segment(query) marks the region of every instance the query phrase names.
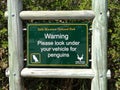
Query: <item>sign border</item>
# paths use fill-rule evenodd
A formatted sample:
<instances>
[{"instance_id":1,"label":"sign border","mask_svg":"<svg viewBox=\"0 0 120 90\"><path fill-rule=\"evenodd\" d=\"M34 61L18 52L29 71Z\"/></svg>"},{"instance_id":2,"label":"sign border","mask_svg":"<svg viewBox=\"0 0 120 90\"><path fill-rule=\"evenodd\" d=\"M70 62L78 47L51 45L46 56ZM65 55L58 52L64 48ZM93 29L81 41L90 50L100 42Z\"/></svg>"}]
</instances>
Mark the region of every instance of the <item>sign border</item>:
<instances>
[{"instance_id":1,"label":"sign border","mask_svg":"<svg viewBox=\"0 0 120 90\"><path fill-rule=\"evenodd\" d=\"M88 52L88 47L89 49L88 44L88 31L89 27L88 23L37 23L35 24L28 24L27 27L27 67L71 67L69 68L75 67L76 69L76 67L80 68L85 67L89 67ZM85 62L87 63L83 64L47 64L33 63L29 61L31 61L29 57L30 57L29 52L29 39L30 41L29 36L29 27L32 26L42 26L42 25L46 26L50 25L48 26L53 25L51 26L60 25L79 25L86 26L86 30L85 28L86 32L86 61Z\"/></svg>"}]
</instances>

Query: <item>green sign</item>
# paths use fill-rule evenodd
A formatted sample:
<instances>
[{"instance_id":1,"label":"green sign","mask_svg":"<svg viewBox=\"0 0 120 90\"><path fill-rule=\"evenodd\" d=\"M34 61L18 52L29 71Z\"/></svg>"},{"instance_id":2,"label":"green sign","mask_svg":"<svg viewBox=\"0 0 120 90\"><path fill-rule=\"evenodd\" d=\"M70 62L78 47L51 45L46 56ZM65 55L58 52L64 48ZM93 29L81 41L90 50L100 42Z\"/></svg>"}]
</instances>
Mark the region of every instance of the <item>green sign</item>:
<instances>
[{"instance_id":1,"label":"green sign","mask_svg":"<svg viewBox=\"0 0 120 90\"><path fill-rule=\"evenodd\" d=\"M88 24L84 24L74 23L73 24L69 23L63 23L65 24L57 23L48 23L46 24L28 24L27 31L27 66L30 67L88 67L88 30Z\"/></svg>"}]
</instances>

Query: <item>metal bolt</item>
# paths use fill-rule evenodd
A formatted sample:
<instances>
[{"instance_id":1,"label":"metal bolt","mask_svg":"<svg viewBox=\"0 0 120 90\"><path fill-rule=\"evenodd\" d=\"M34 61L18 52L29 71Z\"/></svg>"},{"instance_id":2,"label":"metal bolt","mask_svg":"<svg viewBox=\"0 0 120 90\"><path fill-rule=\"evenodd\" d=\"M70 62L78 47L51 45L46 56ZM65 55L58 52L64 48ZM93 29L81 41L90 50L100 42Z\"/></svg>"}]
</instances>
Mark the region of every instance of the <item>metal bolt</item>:
<instances>
[{"instance_id":1,"label":"metal bolt","mask_svg":"<svg viewBox=\"0 0 120 90\"><path fill-rule=\"evenodd\" d=\"M99 13L102 15L102 12Z\"/></svg>"},{"instance_id":2,"label":"metal bolt","mask_svg":"<svg viewBox=\"0 0 120 90\"><path fill-rule=\"evenodd\" d=\"M12 17L16 16L14 15L16 14L12 14Z\"/></svg>"},{"instance_id":3,"label":"metal bolt","mask_svg":"<svg viewBox=\"0 0 120 90\"><path fill-rule=\"evenodd\" d=\"M16 73L13 73L14 76L16 76Z\"/></svg>"},{"instance_id":4,"label":"metal bolt","mask_svg":"<svg viewBox=\"0 0 120 90\"><path fill-rule=\"evenodd\" d=\"M100 78L104 77L102 76L104 75L100 75Z\"/></svg>"}]
</instances>

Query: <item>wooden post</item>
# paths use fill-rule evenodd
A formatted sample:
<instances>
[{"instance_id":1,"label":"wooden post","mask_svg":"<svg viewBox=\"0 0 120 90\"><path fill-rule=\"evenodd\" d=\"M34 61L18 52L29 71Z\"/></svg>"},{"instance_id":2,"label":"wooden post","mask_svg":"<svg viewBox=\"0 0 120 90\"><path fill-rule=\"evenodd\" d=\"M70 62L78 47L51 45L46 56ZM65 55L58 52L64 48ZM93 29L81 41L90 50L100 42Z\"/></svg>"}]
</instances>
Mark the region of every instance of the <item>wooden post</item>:
<instances>
[{"instance_id":1,"label":"wooden post","mask_svg":"<svg viewBox=\"0 0 120 90\"><path fill-rule=\"evenodd\" d=\"M23 88L23 84L22 79L20 75L21 71L23 67L23 43L22 28L22 23L19 17L19 14L22 9L22 4L21 0L8 0L7 5L8 3L8 41L9 45L8 43L9 51L9 68L10 72L9 79L9 90L24 90Z\"/></svg>"},{"instance_id":2,"label":"wooden post","mask_svg":"<svg viewBox=\"0 0 120 90\"><path fill-rule=\"evenodd\" d=\"M91 90L107 90L107 76L106 78L107 74L107 0L93 0L92 3L93 10L95 13L95 17L93 21L92 28L93 32L92 33L92 68L95 74L95 75L92 81L92 85Z\"/></svg>"}]
</instances>

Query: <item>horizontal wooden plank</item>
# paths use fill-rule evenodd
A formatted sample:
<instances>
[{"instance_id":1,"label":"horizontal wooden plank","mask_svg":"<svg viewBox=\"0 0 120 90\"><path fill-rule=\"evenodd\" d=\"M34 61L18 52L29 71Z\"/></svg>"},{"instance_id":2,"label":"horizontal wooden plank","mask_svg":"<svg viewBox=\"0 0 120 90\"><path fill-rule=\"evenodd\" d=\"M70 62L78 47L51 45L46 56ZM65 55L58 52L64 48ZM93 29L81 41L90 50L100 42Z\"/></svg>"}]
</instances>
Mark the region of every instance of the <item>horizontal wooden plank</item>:
<instances>
[{"instance_id":1,"label":"horizontal wooden plank","mask_svg":"<svg viewBox=\"0 0 120 90\"><path fill-rule=\"evenodd\" d=\"M26 20L46 20L61 19L93 19L95 16L93 11L91 10L83 10L79 11L75 10L77 11L74 10L72 11L24 11L20 12L20 15L21 19ZM6 11L5 15L7 18L8 15Z\"/></svg>"},{"instance_id":2,"label":"horizontal wooden plank","mask_svg":"<svg viewBox=\"0 0 120 90\"><path fill-rule=\"evenodd\" d=\"M95 75L94 74L91 69L86 69L88 70L84 69L57 69L51 68L53 69L45 68L41 69L37 68L39 69L35 68L26 68L22 70L21 75L24 77L39 77L44 78L44 77L48 78L52 77L50 78L91 78Z\"/></svg>"},{"instance_id":3,"label":"horizontal wooden plank","mask_svg":"<svg viewBox=\"0 0 120 90\"><path fill-rule=\"evenodd\" d=\"M82 11L23 11L20 13L20 17L25 20L27 19L28 20L29 19L38 20L42 20L57 19L89 19L94 18L94 14L93 11L89 10L86 10Z\"/></svg>"},{"instance_id":4,"label":"horizontal wooden plank","mask_svg":"<svg viewBox=\"0 0 120 90\"><path fill-rule=\"evenodd\" d=\"M21 73L22 76L25 77L33 77L48 78L93 78L94 74L92 70L90 69L64 69L56 68L58 69L54 68L24 68Z\"/></svg>"},{"instance_id":5,"label":"horizontal wooden plank","mask_svg":"<svg viewBox=\"0 0 120 90\"><path fill-rule=\"evenodd\" d=\"M22 77L26 77L41 78L83 78L86 79L84 78L92 79L94 77L94 73L92 69L73 69L59 68L25 68L21 71L21 75ZM109 69L107 73L107 78L110 79L111 77L111 73ZM7 69L6 72L6 76L9 76L9 69Z\"/></svg>"}]
</instances>

